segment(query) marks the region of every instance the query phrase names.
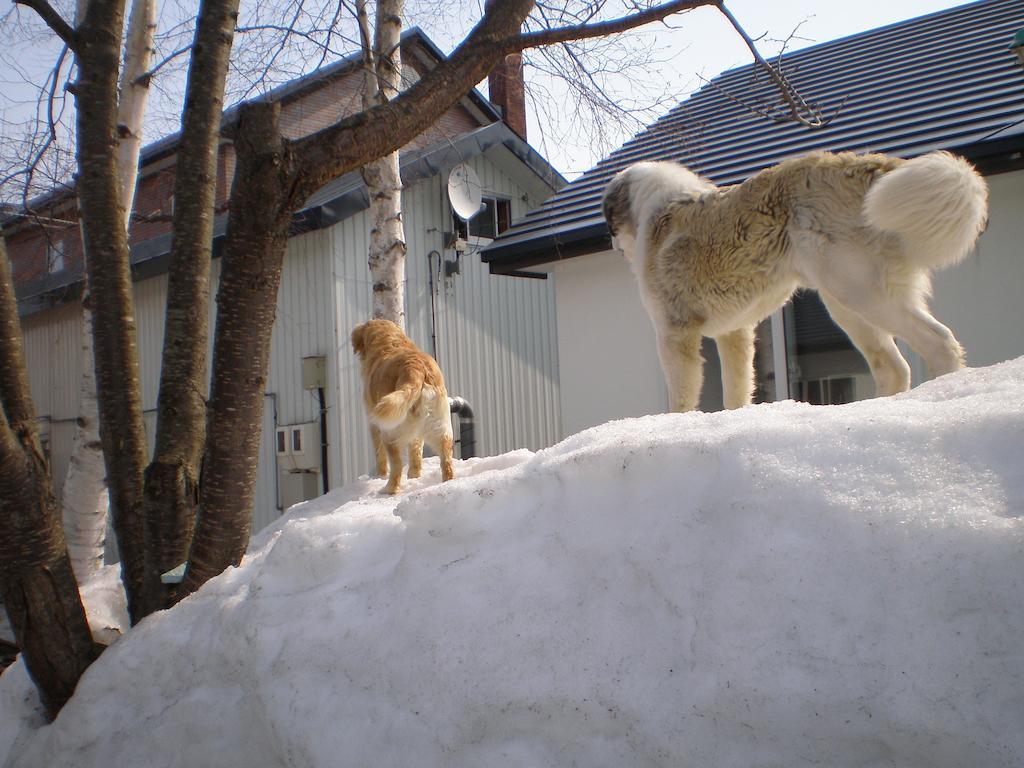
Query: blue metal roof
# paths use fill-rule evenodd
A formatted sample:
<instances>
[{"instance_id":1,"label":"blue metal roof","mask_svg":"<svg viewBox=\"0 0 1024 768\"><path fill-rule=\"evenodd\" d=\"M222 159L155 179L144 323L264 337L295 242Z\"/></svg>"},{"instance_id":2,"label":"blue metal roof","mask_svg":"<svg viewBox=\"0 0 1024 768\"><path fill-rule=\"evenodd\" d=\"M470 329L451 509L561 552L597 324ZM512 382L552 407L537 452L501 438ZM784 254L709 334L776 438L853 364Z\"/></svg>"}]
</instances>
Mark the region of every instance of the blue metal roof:
<instances>
[{"instance_id":1,"label":"blue metal roof","mask_svg":"<svg viewBox=\"0 0 1024 768\"><path fill-rule=\"evenodd\" d=\"M824 128L813 130L793 122L775 123L736 101L776 110L781 99L767 77L753 64L724 72L500 236L481 255L496 273L607 249L610 245L600 205L602 190L614 173L639 160L675 160L720 184L736 184L761 169L812 150L881 152L911 157L934 149L950 149L977 159L1024 148L1024 77L1008 47L1016 31L1024 26L1024 0L983 0L785 54L781 67L802 96L828 116L841 106L838 116Z\"/></svg>"}]
</instances>

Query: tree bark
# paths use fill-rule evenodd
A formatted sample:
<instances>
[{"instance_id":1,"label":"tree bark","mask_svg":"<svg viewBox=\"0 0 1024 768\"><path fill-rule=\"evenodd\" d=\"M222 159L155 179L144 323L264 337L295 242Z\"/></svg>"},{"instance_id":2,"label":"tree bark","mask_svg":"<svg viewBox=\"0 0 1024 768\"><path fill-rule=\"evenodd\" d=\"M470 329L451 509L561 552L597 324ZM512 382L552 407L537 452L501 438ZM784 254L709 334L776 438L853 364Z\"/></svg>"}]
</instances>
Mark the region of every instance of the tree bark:
<instances>
[{"instance_id":1,"label":"tree bark","mask_svg":"<svg viewBox=\"0 0 1024 768\"><path fill-rule=\"evenodd\" d=\"M180 595L188 594L231 565L238 565L248 544L261 431L264 388L268 372L271 338L284 255L292 212L304 199L295 186L293 157L279 131L280 104L253 102L242 106L234 138L237 161L229 208L229 219L218 294L213 371L198 522Z\"/></svg>"},{"instance_id":2,"label":"tree bark","mask_svg":"<svg viewBox=\"0 0 1024 768\"><path fill-rule=\"evenodd\" d=\"M117 76L125 0L91 0L86 15L75 31L79 74L76 86L78 157L79 172L77 186L89 289L94 305L95 368L100 419L100 433L110 490L111 511L117 536L130 617L136 622L140 617L145 552L142 510L142 479L147 457L142 408L127 235L117 167Z\"/></svg>"},{"instance_id":3,"label":"tree bark","mask_svg":"<svg viewBox=\"0 0 1024 768\"><path fill-rule=\"evenodd\" d=\"M54 717L73 692L80 677L94 658L92 639L66 549L58 510L38 437L21 343L21 333L10 267L2 238L0 238L0 433L0 527L0 592L17 642L49 716Z\"/></svg>"},{"instance_id":4,"label":"tree bark","mask_svg":"<svg viewBox=\"0 0 1024 768\"><path fill-rule=\"evenodd\" d=\"M161 586L160 575L186 561L192 537L199 494L199 469L206 431L207 354L210 265L214 223L218 147L226 76L238 9L238 0L205 0L201 5L190 66L175 177L173 227L155 453L145 477L145 508L147 547L147 595L144 613L169 606L172 596Z\"/></svg>"},{"instance_id":5,"label":"tree bark","mask_svg":"<svg viewBox=\"0 0 1024 768\"><path fill-rule=\"evenodd\" d=\"M80 387L79 416L76 426L72 452L62 491L62 513L68 548L77 579L82 580L103 566L109 501L99 428L98 408L93 360L92 313L87 292L82 301L82 375ZM124 216L124 227L129 233L142 139L142 129L149 89L149 79L143 77L152 62L156 7L155 0L133 0L128 26L119 93L117 123L119 137L117 154L120 194ZM88 5L87 0L79 0L78 19L83 19Z\"/></svg>"},{"instance_id":6,"label":"tree bark","mask_svg":"<svg viewBox=\"0 0 1024 768\"><path fill-rule=\"evenodd\" d=\"M368 262L372 283L372 317L390 320L405 329L404 295L406 244L402 214L402 186L400 174L399 152L397 149L380 159L363 166L362 175L367 186L370 203L371 228ZM400 92L402 67L400 53L400 41L404 0L378 0L372 54L365 57L368 61L363 99L364 109L386 103ZM365 3L359 8L365 16ZM364 41L369 36L363 32Z\"/></svg>"},{"instance_id":7,"label":"tree bark","mask_svg":"<svg viewBox=\"0 0 1024 768\"><path fill-rule=\"evenodd\" d=\"M142 145L142 132L149 92L149 78L146 74L151 66L154 52L154 39L156 27L156 0L133 0L126 35L124 62L120 80L117 119L118 140L117 157L121 195L125 216L124 227L130 233L130 221L137 181L139 162Z\"/></svg>"}]
</instances>

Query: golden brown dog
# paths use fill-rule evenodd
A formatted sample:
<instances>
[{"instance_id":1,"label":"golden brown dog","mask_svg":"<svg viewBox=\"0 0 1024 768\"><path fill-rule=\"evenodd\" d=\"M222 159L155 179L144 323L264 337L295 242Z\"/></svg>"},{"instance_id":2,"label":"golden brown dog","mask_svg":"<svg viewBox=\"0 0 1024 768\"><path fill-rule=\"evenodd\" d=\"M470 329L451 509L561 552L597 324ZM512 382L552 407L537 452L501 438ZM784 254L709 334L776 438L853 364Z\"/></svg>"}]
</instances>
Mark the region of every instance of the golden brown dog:
<instances>
[{"instance_id":1,"label":"golden brown dog","mask_svg":"<svg viewBox=\"0 0 1024 768\"><path fill-rule=\"evenodd\" d=\"M442 481L452 480L453 434L448 398L442 373L435 360L416 346L394 322L375 318L355 328L351 336L354 351L361 361L364 392L378 475L389 475L385 493L394 494L399 491L402 471L402 450L407 449L409 457L408 478L418 478L421 473L422 449L424 441L440 456Z\"/></svg>"},{"instance_id":2,"label":"golden brown dog","mask_svg":"<svg viewBox=\"0 0 1024 768\"><path fill-rule=\"evenodd\" d=\"M762 171L738 186L720 188L673 162L639 162L616 175L606 188L602 206L615 245L622 249L637 278L643 302L653 322L672 409L685 412L696 408L702 385L701 338L715 338L721 360L725 407L736 408L752 402L754 325L787 301L797 287L816 288L830 313L869 362L879 396L908 390L911 372L893 339L900 337L925 358L933 377L962 368L963 352L953 333L929 313L930 271L954 264L966 257L984 227L987 215L987 184L968 162L947 153L932 153L909 160L879 155L814 153Z\"/></svg>"}]
</instances>

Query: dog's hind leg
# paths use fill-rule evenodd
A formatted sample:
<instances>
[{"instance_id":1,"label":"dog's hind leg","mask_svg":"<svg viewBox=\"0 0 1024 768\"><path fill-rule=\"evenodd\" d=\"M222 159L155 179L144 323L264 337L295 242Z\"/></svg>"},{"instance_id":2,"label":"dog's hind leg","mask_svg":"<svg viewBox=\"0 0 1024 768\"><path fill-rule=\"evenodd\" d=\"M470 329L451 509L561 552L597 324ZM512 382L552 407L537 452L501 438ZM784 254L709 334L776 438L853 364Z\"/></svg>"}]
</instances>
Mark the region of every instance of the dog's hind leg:
<instances>
[{"instance_id":1,"label":"dog's hind leg","mask_svg":"<svg viewBox=\"0 0 1024 768\"><path fill-rule=\"evenodd\" d=\"M449 432L441 434L428 435L427 442L433 451L438 454L440 460L441 476L442 482L454 479L453 462L453 435Z\"/></svg>"},{"instance_id":2,"label":"dog's hind leg","mask_svg":"<svg viewBox=\"0 0 1024 768\"><path fill-rule=\"evenodd\" d=\"M377 426L370 424L370 431L373 446L375 459L375 476L382 477L388 475L388 461L387 456L380 430Z\"/></svg>"},{"instance_id":3,"label":"dog's hind leg","mask_svg":"<svg viewBox=\"0 0 1024 768\"><path fill-rule=\"evenodd\" d=\"M386 445L387 456L389 464L389 472L388 481L385 487L384 492L390 495L397 494L400 488L402 469L401 447L399 443L388 441Z\"/></svg>"},{"instance_id":4,"label":"dog's hind leg","mask_svg":"<svg viewBox=\"0 0 1024 768\"><path fill-rule=\"evenodd\" d=\"M909 390L911 377L910 368L897 347L892 335L872 324L825 291L818 291L832 318L844 331L866 360L870 368L875 384L876 396L886 396Z\"/></svg>"},{"instance_id":5,"label":"dog's hind leg","mask_svg":"<svg viewBox=\"0 0 1024 768\"><path fill-rule=\"evenodd\" d=\"M692 324L681 327L669 328L658 333L658 351L668 389L669 408L676 412L686 412L696 409L699 401L703 379L703 358L701 354L702 335L698 325Z\"/></svg>"},{"instance_id":6,"label":"dog's hind leg","mask_svg":"<svg viewBox=\"0 0 1024 768\"><path fill-rule=\"evenodd\" d=\"M871 323L904 340L926 360L932 378L964 368L964 351L950 329L943 325L930 314L923 298L903 291L882 296L867 297L863 304L855 304L838 295L838 300L847 306L855 309L862 318L871 318Z\"/></svg>"},{"instance_id":7,"label":"dog's hind leg","mask_svg":"<svg viewBox=\"0 0 1024 768\"><path fill-rule=\"evenodd\" d=\"M753 374L754 348L754 327L750 326L730 331L715 338L722 369L722 381L724 405L726 409L735 409L751 404L754 385Z\"/></svg>"},{"instance_id":8,"label":"dog's hind leg","mask_svg":"<svg viewBox=\"0 0 1024 768\"><path fill-rule=\"evenodd\" d=\"M407 474L408 478L412 479L419 478L422 472L422 463L423 443L423 439L417 439L410 442L408 449L409 468Z\"/></svg>"},{"instance_id":9,"label":"dog's hind leg","mask_svg":"<svg viewBox=\"0 0 1024 768\"><path fill-rule=\"evenodd\" d=\"M902 306L890 309L891 315L884 316L879 319L879 323L886 323L896 336L903 339L917 352L925 358L932 378L962 369L964 365L964 350L950 329L936 319L922 306Z\"/></svg>"},{"instance_id":10,"label":"dog's hind leg","mask_svg":"<svg viewBox=\"0 0 1024 768\"><path fill-rule=\"evenodd\" d=\"M442 481L448 481L454 479L453 464L453 437L450 435L445 435L441 440L440 450L438 451L440 458Z\"/></svg>"}]
</instances>

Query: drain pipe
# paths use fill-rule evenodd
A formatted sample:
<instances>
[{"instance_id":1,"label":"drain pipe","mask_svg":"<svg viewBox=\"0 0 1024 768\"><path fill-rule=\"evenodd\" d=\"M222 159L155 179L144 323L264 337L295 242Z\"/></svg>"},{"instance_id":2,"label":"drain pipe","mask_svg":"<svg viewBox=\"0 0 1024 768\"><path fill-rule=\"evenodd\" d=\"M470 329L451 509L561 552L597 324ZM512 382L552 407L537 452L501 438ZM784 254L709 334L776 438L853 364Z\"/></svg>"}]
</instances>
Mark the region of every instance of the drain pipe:
<instances>
[{"instance_id":1,"label":"drain pipe","mask_svg":"<svg viewBox=\"0 0 1024 768\"><path fill-rule=\"evenodd\" d=\"M471 404L465 399L461 397L449 397L449 403L451 414L459 416L459 429L460 459L476 457L474 413Z\"/></svg>"}]
</instances>

